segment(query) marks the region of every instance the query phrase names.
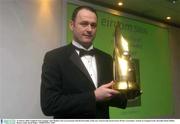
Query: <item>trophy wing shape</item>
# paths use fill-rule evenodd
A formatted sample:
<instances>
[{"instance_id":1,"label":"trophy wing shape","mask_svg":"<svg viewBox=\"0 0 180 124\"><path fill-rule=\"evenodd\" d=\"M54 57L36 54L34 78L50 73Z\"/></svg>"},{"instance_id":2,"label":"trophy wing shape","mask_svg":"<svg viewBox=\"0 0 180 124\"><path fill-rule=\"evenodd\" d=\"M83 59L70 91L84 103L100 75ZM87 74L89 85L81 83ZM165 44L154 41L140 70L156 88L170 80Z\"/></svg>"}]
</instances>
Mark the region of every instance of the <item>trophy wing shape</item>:
<instances>
[{"instance_id":1,"label":"trophy wing shape","mask_svg":"<svg viewBox=\"0 0 180 124\"><path fill-rule=\"evenodd\" d=\"M114 80L115 84L113 85L113 89L119 90L118 91L126 94L129 99L133 99L139 96L142 92L139 85L136 81L136 72L135 67L132 61L131 56L129 52L129 49L127 40L123 37L121 32L120 27L118 24L115 28L114 46L113 61L113 72Z\"/></svg>"}]
</instances>

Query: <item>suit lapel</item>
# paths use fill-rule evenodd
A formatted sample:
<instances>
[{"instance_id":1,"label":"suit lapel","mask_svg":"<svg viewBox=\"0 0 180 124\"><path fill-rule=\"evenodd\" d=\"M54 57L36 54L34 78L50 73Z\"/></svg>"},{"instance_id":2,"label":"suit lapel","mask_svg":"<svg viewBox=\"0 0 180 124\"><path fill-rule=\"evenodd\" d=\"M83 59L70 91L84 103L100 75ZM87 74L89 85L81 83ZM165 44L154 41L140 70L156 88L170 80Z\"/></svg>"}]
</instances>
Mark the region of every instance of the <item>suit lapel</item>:
<instances>
[{"instance_id":1,"label":"suit lapel","mask_svg":"<svg viewBox=\"0 0 180 124\"><path fill-rule=\"evenodd\" d=\"M78 55L75 51L76 50L72 50L72 54L70 55L70 59L82 73L93 83L91 84L94 84L86 68Z\"/></svg>"},{"instance_id":2,"label":"suit lapel","mask_svg":"<svg viewBox=\"0 0 180 124\"><path fill-rule=\"evenodd\" d=\"M100 86L102 81L101 82L102 78L101 80L103 72L102 71L102 67L100 63L102 63L102 60L99 54L98 55L96 51L95 57L96 57L97 71L97 76L98 80L97 78L98 82L98 86Z\"/></svg>"}]
</instances>

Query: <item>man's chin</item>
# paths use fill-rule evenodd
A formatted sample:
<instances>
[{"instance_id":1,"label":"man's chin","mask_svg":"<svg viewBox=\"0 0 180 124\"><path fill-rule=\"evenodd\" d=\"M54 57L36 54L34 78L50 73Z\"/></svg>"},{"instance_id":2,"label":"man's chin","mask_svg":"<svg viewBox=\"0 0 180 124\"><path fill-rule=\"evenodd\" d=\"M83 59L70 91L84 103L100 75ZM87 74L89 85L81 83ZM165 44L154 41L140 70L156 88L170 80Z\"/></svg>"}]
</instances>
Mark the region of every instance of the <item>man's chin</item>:
<instances>
[{"instance_id":1,"label":"man's chin","mask_svg":"<svg viewBox=\"0 0 180 124\"><path fill-rule=\"evenodd\" d=\"M85 43L85 40L82 44L83 46L87 48L91 46L92 45L92 41L88 41L90 42L86 41Z\"/></svg>"},{"instance_id":2,"label":"man's chin","mask_svg":"<svg viewBox=\"0 0 180 124\"><path fill-rule=\"evenodd\" d=\"M92 43L92 39L86 39L82 42L84 43L91 44Z\"/></svg>"}]
</instances>

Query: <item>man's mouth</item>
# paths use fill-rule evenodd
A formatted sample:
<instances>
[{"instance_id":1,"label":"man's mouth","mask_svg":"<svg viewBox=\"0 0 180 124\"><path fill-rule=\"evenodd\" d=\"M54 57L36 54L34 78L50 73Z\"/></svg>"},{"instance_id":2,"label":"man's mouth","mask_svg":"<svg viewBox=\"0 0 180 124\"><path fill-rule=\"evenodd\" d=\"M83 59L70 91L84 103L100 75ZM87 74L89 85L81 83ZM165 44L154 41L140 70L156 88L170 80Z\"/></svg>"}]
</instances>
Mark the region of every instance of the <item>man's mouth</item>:
<instances>
[{"instance_id":1,"label":"man's mouth","mask_svg":"<svg viewBox=\"0 0 180 124\"><path fill-rule=\"evenodd\" d=\"M92 35L84 35L85 37L92 38Z\"/></svg>"}]
</instances>

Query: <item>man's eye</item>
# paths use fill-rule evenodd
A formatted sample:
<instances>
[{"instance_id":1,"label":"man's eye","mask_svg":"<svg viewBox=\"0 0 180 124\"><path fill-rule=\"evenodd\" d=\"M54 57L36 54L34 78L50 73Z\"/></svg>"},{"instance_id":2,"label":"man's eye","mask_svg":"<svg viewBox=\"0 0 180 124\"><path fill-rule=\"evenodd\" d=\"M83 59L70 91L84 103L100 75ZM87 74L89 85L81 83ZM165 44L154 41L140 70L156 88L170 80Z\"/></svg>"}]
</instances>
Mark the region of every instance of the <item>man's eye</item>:
<instances>
[{"instance_id":1,"label":"man's eye","mask_svg":"<svg viewBox=\"0 0 180 124\"><path fill-rule=\"evenodd\" d=\"M84 22L79 24L82 25L84 27L88 26L90 24L88 23Z\"/></svg>"},{"instance_id":2,"label":"man's eye","mask_svg":"<svg viewBox=\"0 0 180 124\"><path fill-rule=\"evenodd\" d=\"M81 22L83 23L80 23L81 26L86 27L90 25L92 28L96 28L97 24L95 23Z\"/></svg>"},{"instance_id":3,"label":"man's eye","mask_svg":"<svg viewBox=\"0 0 180 124\"><path fill-rule=\"evenodd\" d=\"M92 28L96 28L97 24L96 23L92 23L91 26Z\"/></svg>"}]
</instances>

